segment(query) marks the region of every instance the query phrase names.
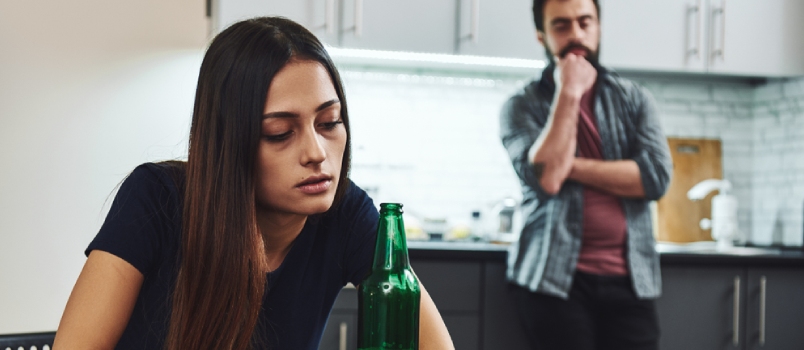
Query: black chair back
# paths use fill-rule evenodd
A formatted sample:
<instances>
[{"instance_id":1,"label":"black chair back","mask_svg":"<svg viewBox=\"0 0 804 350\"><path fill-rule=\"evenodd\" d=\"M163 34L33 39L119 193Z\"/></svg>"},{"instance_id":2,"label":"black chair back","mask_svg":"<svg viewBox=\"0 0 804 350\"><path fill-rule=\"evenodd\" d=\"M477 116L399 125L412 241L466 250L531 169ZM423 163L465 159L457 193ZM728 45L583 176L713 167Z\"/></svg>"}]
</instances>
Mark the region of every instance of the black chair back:
<instances>
[{"instance_id":1,"label":"black chair back","mask_svg":"<svg viewBox=\"0 0 804 350\"><path fill-rule=\"evenodd\" d=\"M52 349L55 332L44 332L40 333L8 334L0 335L0 350L19 350L20 348L24 350L48 350Z\"/></svg>"}]
</instances>

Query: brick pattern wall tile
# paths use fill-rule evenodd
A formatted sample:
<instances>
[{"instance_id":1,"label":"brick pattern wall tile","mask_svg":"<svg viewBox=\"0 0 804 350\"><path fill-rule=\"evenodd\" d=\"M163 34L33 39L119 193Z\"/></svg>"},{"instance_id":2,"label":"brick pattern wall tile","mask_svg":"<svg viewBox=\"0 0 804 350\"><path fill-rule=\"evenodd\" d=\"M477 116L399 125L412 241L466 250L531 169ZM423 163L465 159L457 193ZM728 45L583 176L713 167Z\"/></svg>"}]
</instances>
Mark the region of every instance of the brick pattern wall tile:
<instances>
[{"instance_id":1,"label":"brick pattern wall tile","mask_svg":"<svg viewBox=\"0 0 804 350\"><path fill-rule=\"evenodd\" d=\"M753 196L752 215L754 219L752 227L752 240L759 244L772 244L801 245L804 240L802 215L804 208L804 79L772 82L756 88L753 101L753 137L754 143L752 183Z\"/></svg>"}]
</instances>

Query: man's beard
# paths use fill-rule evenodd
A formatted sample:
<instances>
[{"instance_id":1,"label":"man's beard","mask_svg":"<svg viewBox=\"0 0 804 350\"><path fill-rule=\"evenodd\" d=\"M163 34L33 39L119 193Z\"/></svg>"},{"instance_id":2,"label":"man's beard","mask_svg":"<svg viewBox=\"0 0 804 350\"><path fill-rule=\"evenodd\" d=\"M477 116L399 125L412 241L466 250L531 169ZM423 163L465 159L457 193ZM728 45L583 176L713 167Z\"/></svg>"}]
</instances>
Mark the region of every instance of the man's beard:
<instances>
[{"instance_id":1,"label":"man's beard","mask_svg":"<svg viewBox=\"0 0 804 350\"><path fill-rule=\"evenodd\" d=\"M558 54L559 58L563 59L569 52L575 49L582 49L585 53L584 58L592 64L595 68L599 68L599 49L594 51L587 47L579 43L571 43L564 47ZM546 55L551 63L556 63L554 56L548 44L545 41L544 46Z\"/></svg>"}]
</instances>

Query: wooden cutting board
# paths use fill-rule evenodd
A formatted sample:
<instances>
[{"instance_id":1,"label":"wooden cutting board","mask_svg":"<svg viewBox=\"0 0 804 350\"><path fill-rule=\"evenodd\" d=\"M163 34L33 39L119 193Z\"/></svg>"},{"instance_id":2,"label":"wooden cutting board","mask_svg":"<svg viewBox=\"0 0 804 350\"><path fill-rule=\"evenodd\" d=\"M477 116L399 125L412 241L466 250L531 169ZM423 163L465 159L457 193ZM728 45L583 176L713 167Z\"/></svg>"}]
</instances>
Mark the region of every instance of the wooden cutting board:
<instances>
[{"instance_id":1,"label":"wooden cutting board","mask_svg":"<svg viewBox=\"0 0 804 350\"><path fill-rule=\"evenodd\" d=\"M711 199L718 191L711 192L704 200L693 202L687 198L687 191L702 180L713 178L722 178L722 156L720 140L710 139L695 139L667 138L673 162L673 174L668 191L658 202L657 208L658 215L657 240L671 242L690 242L712 240L710 230L702 230L699 225L701 218L711 218Z\"/></svg>"}]
</instances>

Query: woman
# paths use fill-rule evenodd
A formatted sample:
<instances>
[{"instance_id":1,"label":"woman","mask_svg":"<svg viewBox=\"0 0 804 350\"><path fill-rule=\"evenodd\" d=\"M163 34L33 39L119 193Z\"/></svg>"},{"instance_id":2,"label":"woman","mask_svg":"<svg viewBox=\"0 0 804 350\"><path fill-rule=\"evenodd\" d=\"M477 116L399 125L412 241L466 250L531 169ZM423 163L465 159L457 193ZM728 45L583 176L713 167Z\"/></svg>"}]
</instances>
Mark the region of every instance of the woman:
<instances>
[{"instance_id":1,"label":"woman","mask_svg":"<svg viewBox=\"0 0 804 350\"><path fill-rule=\"evenodd\" d=\"M290 20L279 18L257 18L235 24L218 35L211 44L202 63L196 97L187 162L168 162L140 165L122 184L103 226L87 250L88 258L70 297L56 335L54 349L239 349L258 348L281 349L316 349L335 297L347 282L357 284L368 274L373 254L378 214L370 198L347 178L350 157L348 113L339 75L321 43L307 30ZM449 349L453 346L442 320L427 292L422 290L420 349Z\"/></svg>"}]
</instances>

